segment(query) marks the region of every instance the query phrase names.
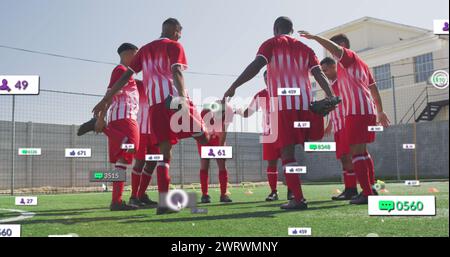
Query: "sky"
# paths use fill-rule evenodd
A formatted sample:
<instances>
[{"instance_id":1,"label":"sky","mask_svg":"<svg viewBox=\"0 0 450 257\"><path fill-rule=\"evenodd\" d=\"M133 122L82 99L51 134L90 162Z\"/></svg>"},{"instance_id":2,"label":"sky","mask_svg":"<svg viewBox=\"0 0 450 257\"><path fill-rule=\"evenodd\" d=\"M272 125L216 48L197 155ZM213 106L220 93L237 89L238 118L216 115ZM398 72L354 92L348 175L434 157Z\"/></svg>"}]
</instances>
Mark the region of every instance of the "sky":
<instances>
[{"instance_id":1,"label":"sky","mask_svg":"<svg viewBox=\"0 0 450 257\"><path fill-rule=\"evenodd\" d=\"M214 96L220 98L236 77L228 75L237 75L252 61L261 43L272 36L273 21L279 16L288 16L292 18L295 30L307 30L313 33L318 33L365 16L369 16L432 30L432 19L448 19L449 2L445 0L429 0L425 1L411 0L379 0L375 1L361 0L344 0L340 1L326 0L317 1L309 0L178 0L164 1L144 0L140 1L96 0L30 0L26 1L8 0L0 0L0 45L4 45L114 63L118 62L117 47L123 42L129 42L141 46L159 37L162 23L167 17L175 17L182 23L184 30L180 41L184 46L187 56L190 72L201 73L226 74L219 76L185 73L186 86L191 94L194 88L201 89L202 97ZM83 62L8 50L0 48L0 75L36 74L41 76L41 89L45 89L97 94L104 94L113 66L109 65ZM95 103L97 99L84 100L80 97L76 101L68 95L68 100L51 101L54 97L50 95L43 99L39 99L37 104L42 105L47 103L55 108L69 100L75 107L70 111L77 114L82 110L89 110ZM250 97L265 86L260 75L238 90L237 95L243 98ZM322 49L309 41L303 41L315 50L318 56L322 57ZM23 97L17 100L18 104L33 103L32 97ZM0 101L6 105L11 102L10 97L0 97ZM63 111L59 111L57 117L63 120L66 116ZM245 105L247 101L241 100L238 104Z\"/></svg>"}]
</instances>

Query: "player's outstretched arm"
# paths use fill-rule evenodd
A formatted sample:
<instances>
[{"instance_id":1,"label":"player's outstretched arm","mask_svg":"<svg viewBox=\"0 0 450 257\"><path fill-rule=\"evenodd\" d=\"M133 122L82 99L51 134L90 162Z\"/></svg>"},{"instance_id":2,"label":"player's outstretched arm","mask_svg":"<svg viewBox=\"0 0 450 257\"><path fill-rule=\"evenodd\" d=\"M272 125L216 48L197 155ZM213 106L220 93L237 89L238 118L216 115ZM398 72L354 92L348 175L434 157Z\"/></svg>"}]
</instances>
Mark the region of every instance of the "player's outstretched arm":
<instances>
[{"instance_id":1,"label":"player's outstretched arm","mask_svg":"<svg viewBox=\"0 0 450 257\"><path fill-rule=\"evenodd\" d=\"M306 31L298 31L298 32L302 37L313 40L317 41L320 44L326 49L334 56L337 57L341 57L343 54L343 48L330 40L325 38L318 35L313 35Z\"/></svg>"},{"instance_id":2,"label":"player's outstretched arm","mask_svg":"<svg viewBox=\"0 0 450 257\"><path fill-rule=\"evenodd\" d=\"M372 97L374 100L376 105L377 111L377 122L383 126L383 127L387 127L390 125L390 121L386 113L384 112L381 98L378 88L376 84L374 84L369 87Z\"/></svg>"},{"instance_id":3,"label":"player's outstretched arm","mask_svg":"<svg viewBox=\"0 0 450 257\"><path fill-rule=\"evenodd\" d=\"M243 72L230 87L225 93L223 99L224 100L228 97L233 97L235 93L235 90L242 85L256 76L260 71L267 63L267 62L263 57L259 56L257 56L253 62L249 64L245 70Z\"/></svg>"},{"instance_id":4,"label":"player's outstretched arm","mask_svg":"<svg viewBox=\"0 0 450 257\"><path fill-rule=\"evenodd\" d=\"M120 77L118 81L117 80L111 88L111 89L107 91L107 92L101 101L94 107L92 111L96 117L98 117L100 113L105 112L114 95L122 89L128 82L130 78L133 74L134 72L130 69L128 68L126 72Z\"/></svg>"},{"instance_id":5,"label":"player's outstretched arm","mask_svg":"<svg viewBox=\"0 0 450 257\"><path fill-rule=\"evenodd\" d=\"M324 91L326 93L327 97L332 97L334 96L330 88L330 85L328 80L326 76L323 72L321 68L318 66L311 69L311 74L312 74L319 85Z\"/></svg>"}]
</instances>

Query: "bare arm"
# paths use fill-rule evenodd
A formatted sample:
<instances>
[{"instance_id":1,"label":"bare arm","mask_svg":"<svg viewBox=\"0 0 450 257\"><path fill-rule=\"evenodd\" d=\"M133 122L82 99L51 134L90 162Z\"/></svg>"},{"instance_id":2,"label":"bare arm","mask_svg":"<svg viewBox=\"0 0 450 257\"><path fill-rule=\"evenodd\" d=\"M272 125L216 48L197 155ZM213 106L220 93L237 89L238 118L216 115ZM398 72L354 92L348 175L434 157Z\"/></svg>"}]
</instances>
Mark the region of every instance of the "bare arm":
<instances>
[{"instance_id":1,"label":"bare arm","mask_svg":"<svg viewBox=\"0 0 450 257\"><path fill-rule=\"evenodd\" d=\"M236 89L242 85L256 76L260 71L267 63L265 59L261 56L257 56L254 61L247 66L247 67L237 79L233 83L230 87L225 93L223 98L230 97L234 96L235 92Z\"/></svg>"},{"instance_id":2,"label":"bare arm","mask_svg":"<svg viewBox=\"0 0 450 257\"><path fill-rule=\"evenodd\" d=\"M330 88L329 82L322 70L319 66L315 67L310 71L319 85L324 91L328 97L330 97L334 96Z\"/></svg>"},{"instance_id":3,"label":"bare arm","mask_svg":"<svg viewBox=\"0 0 450 257\"><path fill-rule=\"evenodd\" d=\"M107 92L101 101L94 107L93 112L96 117L98 117L100 113L105 112L114 95L122 89L128 82L130 78L133 74L134 72L130 69L128 68L125 72L119 79L119 80L115 82L111 89L107 91Z\"/></svg>"},{"instance_id":4,"label":"bare arm","mask_svg":"<svg viewBox=\"0 0 450 257\"><path fill-rule=\"evenodd\" d=\"M185 85L184 84L184 79L182 71L182 67L179 65L174 65L171 70L172 70L173 79L174 85L178 92L180 97L186 97Z\"/></svg>"},{"instance_id":5,"label":"bare arm","mask_svg":"<svg viewBox=\"0 0 450 257\"><path fill-rule=\"evenodd\" d=\"M384 112L381 97L379 91L375 83L374 85L373 85L369 87L371 94L372 98L374 99L377 110L377 115L378 123L385 127L387 127L390 125L390 121L386 113Z\"/></svg>"},{"instance_id":6,"label":"bare arm","mask_svg":"<svg viewBox=\"0 0 450 257\"><path fill-rule=\"evenodd\" d=\"M343 48L330 40L323 37L317 35L313 35L305 31L299 31L300 36L305 37L305 38L317 41L317 42L330 52L333 56L340 57L343 55Z\"/></svg>"}]
</instances>

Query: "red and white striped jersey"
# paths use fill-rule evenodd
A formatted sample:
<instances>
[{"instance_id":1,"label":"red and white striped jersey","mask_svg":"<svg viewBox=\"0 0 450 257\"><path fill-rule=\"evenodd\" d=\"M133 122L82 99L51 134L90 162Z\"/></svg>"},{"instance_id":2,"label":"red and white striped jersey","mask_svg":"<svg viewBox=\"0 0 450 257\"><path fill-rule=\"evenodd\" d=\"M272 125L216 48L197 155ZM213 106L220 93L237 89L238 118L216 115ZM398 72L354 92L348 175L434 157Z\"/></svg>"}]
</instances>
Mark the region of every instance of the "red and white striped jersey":
<instances>
[{"instance_id":1,"label":"red and white striped jersey","mask_svg":"<svg viewBox=\"0 0 450 257\"><path fill-rule=\"evenodd\" d=\"M344 128L345 122L345 115L344 110L345 112L345 107L343 102L341 102L341 103L337 105L336 109L331 112L330 113L330 121L333 127L333 130L335 133L339 131ZM342 97L340 93L339 88L338 81L336 80L332 83L331 88L333 91L334 95Z\"/></svg>"},{"instance_id":2,"label":"red and white striped jersey","mask_svg":"<svg viewBox=\"0 0 450 257\"><path fill-rule=\"evenodd\" d=\"M263 114L263 119L262 124L263 130L263 134L266 135L270 134L270 98L267 89L262 89L264 90L259 91L253 98L247 109L255 111L261 110Z\"/></svg>"},{"instance_id":3,"label":"red and white striped jersey","mask_svg":"<svg viewBox=\"0 0 450 257\"><path fill-rule=\"evenodd\" d=\"M150 130L149 109L149 105L147 93L147 88L142 85L144 84L140 81L136 81L137 87L138 87L139 97L139 110L137 116L137 121L139 126L140 132L140 134L150 134Z\"/></svg>"},{"instance_id":4,"label":"red and white striped jersey","mask_svg":"<svg viewBox=\"0 0 450 257\"><path fill-rule=\"evenodd\" d=\"M109 122L122 119L131 119L136 120L139 107L139 95L136 83L133 77L131 77L126 85L113 97L112 102L108 110L107 119L108 123ZM112 73L108 89L109 90L114 84L122 75L127 69L124 65L119 65L115 67Z\"/></svg>"},{"instance_id":5,"label":"red and white striped jersey","mask_svg":"<svg viewBox=\"0 0 450 257\"><path fill-rule=\"evenodd\" d=\"M175 96L179 96L179 94L173 83L173 78L171 69L175 65L179 65L184 69L188 68L184 49L180 43L166 38L160 38L140 48L133 60L129 68L133 70L136 73L143 72L143 80L144 86L148 88L147 90L149 102L149 106L164 102L164 100L170 95Z\"/></svg>"},{"instance_id":6,"label":"red and white striped jersey","mask_svg":"<svg viewBox=\"0 0 450 257\"><path fill-rule=\"evenodd\" d=\"M340 57L338 67L338 81L345 108L345 115L376 115L376 108L373 100L371 96L370 87L376 84L375 83L372 74L367 64L363 61L360 58L356 53L348 49L342 48L344 49L342 57Z\"/></svg>"},{"instance_id":7,"label":"red and white striped jersey","mask_svg":"<svg viewBox=\"0 0 450 257\"><path fill-rule=\"evenodd\" d=\"M277 97L278 103L278 110L308 110L312 99L311 86L309 78L309 73L312 68L319 66L319 62L313 50L298 40L288 35L278 35L264 42L259 49L257 56L263 56L267 62L267 70L268 92L271 100L270 107L272 113L275 109L275 97ZM278 88L300 88L300 95L290 96L282 96L278 97Z\"/></svg>"}]
</instances>

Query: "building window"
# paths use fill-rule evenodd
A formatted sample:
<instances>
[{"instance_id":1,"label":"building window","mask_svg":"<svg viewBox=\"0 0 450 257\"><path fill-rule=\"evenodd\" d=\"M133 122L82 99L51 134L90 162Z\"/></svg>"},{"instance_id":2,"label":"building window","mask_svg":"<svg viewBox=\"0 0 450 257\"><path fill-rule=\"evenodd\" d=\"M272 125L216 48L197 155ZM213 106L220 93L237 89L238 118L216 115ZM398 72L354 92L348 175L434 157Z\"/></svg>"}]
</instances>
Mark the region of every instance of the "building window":
<instances>
[{"instance_id":1,"label":"building window","mask_svg":"<svg viewBox=\"0 0 450 257\"><path fill-rule=\"evenodd\" d=\"M426 54L414 57L414 63L415 83L418 83L422 82L427 81L432 74L434 69L433 60L433 54L431 53L427 53L429 54Z\"/></svg>"},{"instance_id":2,"label":"building window","mask_svg":"<svg viewBox=\"0 0 450 257\"><path fill-rule=\"evenodd\" d=\"M374 73L375 81L377 83L377 87L381 90L383 89L387 89L392 87L392 83L391 72L390 64L385 64L383 65L374 67L373 69Z\"/></svg>"}]
</instances>

